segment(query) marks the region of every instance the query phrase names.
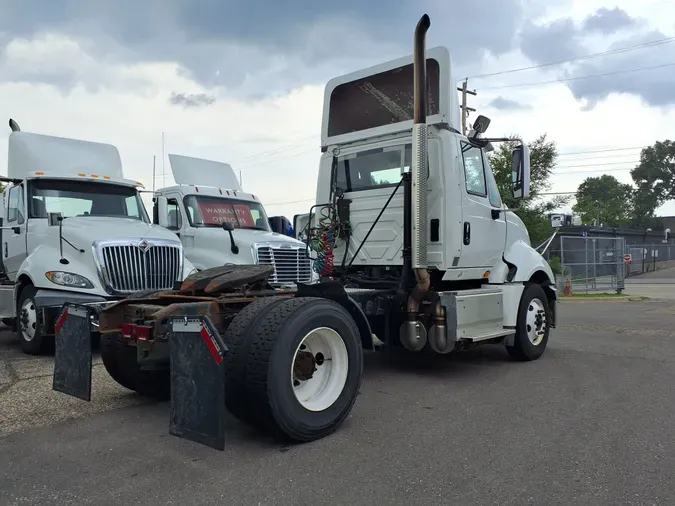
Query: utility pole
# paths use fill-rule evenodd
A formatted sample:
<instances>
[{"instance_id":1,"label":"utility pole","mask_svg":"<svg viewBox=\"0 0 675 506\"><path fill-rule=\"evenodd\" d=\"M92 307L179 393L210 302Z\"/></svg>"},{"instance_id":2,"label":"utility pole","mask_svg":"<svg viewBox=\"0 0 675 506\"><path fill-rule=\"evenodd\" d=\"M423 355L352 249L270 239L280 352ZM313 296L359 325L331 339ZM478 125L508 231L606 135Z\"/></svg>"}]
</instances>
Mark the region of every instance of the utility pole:
<instances>
[{"instance_id":1,"label":"utility pole","mask_svg":"<svg viewBox=\"0 0 675 506\"><path fill-rule=\"evenodd\" d=\"M164 188L166 186L165 181L165 135L163 131L162 134L162 184Z\"/></svg>"},{"instance_id":2,"label":"utility pole","mask_svg":"<svg viewBox=\"0 0 675 506\"><path fill-rule=\"evenodd\" d=\"M462 117L462 130L464 135L467 135L467 119L470 111L475 113L476 109L467 107L467 95L477 96L477 92L474 90L467 90L468 82L468 78L465 78L462 84L462 88L457 88L458 91L462 92L462 101L461 105Z\"/></svg>"}]
</instances>

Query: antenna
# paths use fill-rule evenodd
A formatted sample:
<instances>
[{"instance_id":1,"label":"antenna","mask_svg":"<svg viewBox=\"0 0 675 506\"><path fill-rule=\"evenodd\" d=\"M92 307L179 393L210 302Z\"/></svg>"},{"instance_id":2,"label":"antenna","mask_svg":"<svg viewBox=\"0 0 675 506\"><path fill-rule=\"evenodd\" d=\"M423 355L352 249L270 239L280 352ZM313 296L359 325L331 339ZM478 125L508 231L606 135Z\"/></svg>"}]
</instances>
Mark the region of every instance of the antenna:
<instances>
[{"instance_id":1,"label":"antenna","mask_svg":"<svg viewBox=\"0 0 675 506\"><path fill-rule=\"evenodd\" d=\"M165 135L163 131L162 133L162 170L163 182L162 186L165 187L165 173L166 175L165 168Z\"/></svg>"}]
</instances>

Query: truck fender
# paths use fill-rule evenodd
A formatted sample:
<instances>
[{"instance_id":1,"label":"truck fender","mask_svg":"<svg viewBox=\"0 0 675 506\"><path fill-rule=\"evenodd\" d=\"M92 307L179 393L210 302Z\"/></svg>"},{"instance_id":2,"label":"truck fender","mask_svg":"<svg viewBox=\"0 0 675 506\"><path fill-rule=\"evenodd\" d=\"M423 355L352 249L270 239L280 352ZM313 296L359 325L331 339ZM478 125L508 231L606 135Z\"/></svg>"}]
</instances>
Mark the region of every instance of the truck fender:
<instances>
[{"instance_id":1,"label":"truck fender","mask_svg":"<svg viewBox=\"0 0 675 506\"><path fill-rule=\"evenodd\" d=\"M331 300L341 305L347 310L354 320L359 331L363 349L371 351L374 350L374 343L372 330L370 326L369 321L360 305L351 297L347 293L340 283L336 282L324 282L326 283L309 284L297 283L298 288L295 297L319 297Z\"/></svg>"},{"instance_id":2,"label":"truck fender","mask_svg":"<svg viewBox=\"0 0 675 506\"><path fill-rule=\"evenodd\" d=\"M360 306L354 299L347 295L344 302L338 301L350 314L354 319L359 331L363 349L373 351L374 347L373 334L368 319Z\"/></svg>"},{"instance_id":3,"label":"truck fender","mask_svg":"<svg viewBox=\"0 0 675 506\"><path fill-rule=\"evenodd\" d=\"M21 291L26 285L30 284L36 286L33 280L27 272L22 272L20 271L18 276L17 276L13 291L14 291L14 305L16 306Z\"/></svg>"},{"instance_id":4,"label":"truck fender","mask_svg":"<svg viewBox=\"0 0 675 506\"><path fill-rule=\"evenodd\" d=\"M529 282L535 277L544 281L548 280L551 284L555 282L555 277L547 261L533 248L521 239L513 243L507 248L502 257L502 260L491 273L489 280L490 283Z\"/></svg>"}]
</instances>

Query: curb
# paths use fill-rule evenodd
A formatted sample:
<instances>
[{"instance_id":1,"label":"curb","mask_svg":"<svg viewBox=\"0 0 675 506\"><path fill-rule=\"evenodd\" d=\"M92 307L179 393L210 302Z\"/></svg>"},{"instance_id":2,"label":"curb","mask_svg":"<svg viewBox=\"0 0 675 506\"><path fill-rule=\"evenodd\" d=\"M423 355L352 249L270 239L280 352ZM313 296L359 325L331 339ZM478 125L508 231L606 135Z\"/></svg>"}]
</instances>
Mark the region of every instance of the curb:
<instances>
[{"instance_id":1,"label":"curb","mask_svg":"<svg viewBox=\"0 0 675 506\"><path fill-rule=\"evenodd\" d=\"M558 302L571 302L594 301L625 301L636 302L641 301L654 300L652 297L640 296L607 297L570 297L562 296L558 298Z\"/></svg>"}]
</instances>

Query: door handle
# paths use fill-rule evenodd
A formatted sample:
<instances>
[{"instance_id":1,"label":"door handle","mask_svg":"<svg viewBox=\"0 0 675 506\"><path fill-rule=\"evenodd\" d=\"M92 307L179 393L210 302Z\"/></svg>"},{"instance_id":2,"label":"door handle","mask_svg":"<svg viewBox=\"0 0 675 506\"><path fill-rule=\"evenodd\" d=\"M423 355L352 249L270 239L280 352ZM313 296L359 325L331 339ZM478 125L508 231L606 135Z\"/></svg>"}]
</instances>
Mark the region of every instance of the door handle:
<instances>
[{"instance_id":1,"label":"door handle","mask_svg":"<svg viewBox=\"0 0 675 506\"><path fill-rule=\"evenodd\" d=\"M464 226L463 243L465 245L469 245L470 243L470 223L468 222L464 222Z\"/></svg>"}]
</instances>

